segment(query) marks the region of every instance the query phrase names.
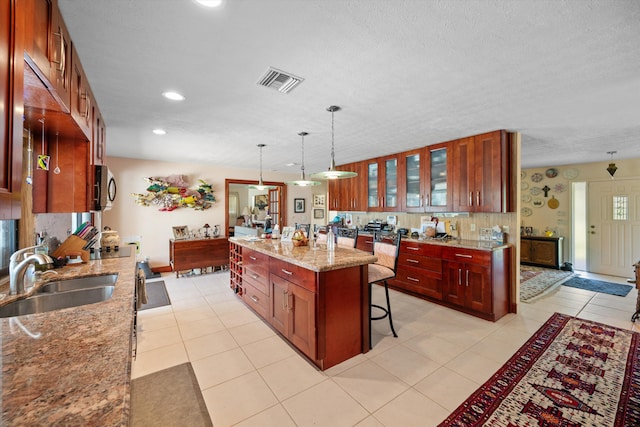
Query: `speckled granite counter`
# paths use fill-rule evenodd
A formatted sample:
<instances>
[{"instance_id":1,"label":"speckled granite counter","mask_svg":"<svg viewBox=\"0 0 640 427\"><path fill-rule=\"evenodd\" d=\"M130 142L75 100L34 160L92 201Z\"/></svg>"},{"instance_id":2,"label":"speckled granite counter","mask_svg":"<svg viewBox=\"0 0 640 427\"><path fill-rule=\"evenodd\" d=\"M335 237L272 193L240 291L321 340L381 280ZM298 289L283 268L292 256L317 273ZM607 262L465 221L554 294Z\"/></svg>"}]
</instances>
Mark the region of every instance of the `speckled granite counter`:
<instances>
[{"instance_id":1,"label":"speckled granite counter","mask_svg":"<svg viewBox=\"0 0 640 427\"><path fill-rule=\"evenodd\" d=\"M408 238L403 238L403 241L426 244L438 245L450 247L455 247L480 250L488 250L490 251L502 249L509 246L508 244L499 244L493 241L472 240L466 239L450 239L446 240L440 239L424 239L424 240Z\"/></svg>"},{"instance_id":2,"label":"speckled granite counter","mask_svg":"<svg viewBox=\"0 0 640 427\"><path fill-rule=\"evenodd\" d=\"M49 275L48 281L75 277L119 273L112 297L104 302L38 314L1 319L2 367L2 413L0 425L15 426L42 426L47 425L84 426L90 425L111 426L129 425L129 409L131 354L131 337L134 314L133 305L136 263L135 254L129 257L92 261L55 270L58 275ZM6 297L0 300L0 305L13 301L16 297ZM44 280L35 284L40 286Z\"/></svg>"},{"instance_id":3,"label":"speckled granite counter","mask_svg":"<svg viewBox=\"0 0 640 427\"><path fill-rule=\"evenodd\" d=\"M235 238L231 237L229 240L243 246L296 265L315 272L323 272L373 263L378 259L370 253L355 249L337 246L332 254L328 251L325 244L319 244L315 249L309 246L294 247L292 243L288 242L283 242L278 239L255 239Z\"/></svg>"}]
</instances>

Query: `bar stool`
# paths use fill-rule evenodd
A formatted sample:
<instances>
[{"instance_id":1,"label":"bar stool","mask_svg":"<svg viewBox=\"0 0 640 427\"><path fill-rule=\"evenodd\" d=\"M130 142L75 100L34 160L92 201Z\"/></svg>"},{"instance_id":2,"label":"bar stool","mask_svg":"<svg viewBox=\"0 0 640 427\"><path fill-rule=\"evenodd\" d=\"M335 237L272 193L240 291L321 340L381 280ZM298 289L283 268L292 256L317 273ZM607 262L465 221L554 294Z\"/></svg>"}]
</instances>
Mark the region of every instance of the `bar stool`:
<instances>
[{"instance_id":1,"label":"bar stool","mask_svg":"<svg viewBox=\"0 0 640 427\"><path fill-rule=\"evenodd\" d=\"M338 228L337 233L337 245L345 247L354 248L356 247L358 231L357 229L343 228Z\"/></svg>"},{"instance_id":2,"label":"bar stool","mask_svg":"<svg viewBox=\"0 0 640 427\"><path fill-rule=\"evenodd\" d=\"M371 320L380 320L388 317L391 330L394 337L398 337L393 324L387 280L394 278L396 275L401 237L400 233L395 235L393 243L386 243L382 241L385 236L378 236L374 242L373 249L373 254L379 259L373 264L369 264L368 269L369 299L369 338L370 348L372 347L371 340L372 336L371 329ZM372 284L384 284L386 300L386 308L372 303ZM383 311L382 315L376 316L371 315L374 307Z\"/></svg>"}]
</instances>

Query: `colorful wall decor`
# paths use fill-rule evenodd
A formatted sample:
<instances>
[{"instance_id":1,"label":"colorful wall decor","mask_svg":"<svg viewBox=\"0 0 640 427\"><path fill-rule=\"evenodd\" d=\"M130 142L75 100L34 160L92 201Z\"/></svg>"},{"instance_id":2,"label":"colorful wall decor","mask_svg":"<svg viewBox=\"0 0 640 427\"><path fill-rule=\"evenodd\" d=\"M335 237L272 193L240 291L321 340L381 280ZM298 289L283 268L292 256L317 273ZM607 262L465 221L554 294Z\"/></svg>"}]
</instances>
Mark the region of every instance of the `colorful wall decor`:
<instances>
[{"instance_id":1,"label":"colorful wall decor","mask_svg":"<svg viewBox=\"0 0 640 427\"><path fill-rule=\"evenodd\" d=\"M131 195L137 204L143 206L147 206L156 205L160 207L159 211L172 211L180 207L192 208L196 210L204 210L210 208L216 201L213 192L212 186L200 178L197 189L189 189L188 178L184 175L171 175L166 177L150 177L144 178L150 185L146 188L147 194L132 193Z\"/></svg>"}]
</instances>

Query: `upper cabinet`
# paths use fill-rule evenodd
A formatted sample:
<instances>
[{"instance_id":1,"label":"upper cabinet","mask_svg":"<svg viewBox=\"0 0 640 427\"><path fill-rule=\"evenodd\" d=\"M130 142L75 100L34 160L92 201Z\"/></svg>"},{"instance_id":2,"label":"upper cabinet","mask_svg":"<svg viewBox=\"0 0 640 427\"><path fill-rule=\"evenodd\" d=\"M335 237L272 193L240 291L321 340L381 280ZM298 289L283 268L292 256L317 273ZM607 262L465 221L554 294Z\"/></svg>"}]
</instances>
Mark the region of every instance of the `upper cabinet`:
<instances>
[{"instance_id":1,"label":"upper cabinet","mask_svg":"<svg viewBox=\"0 0 640 427\"><path fill-rule=\"evenodd\" d=\"M421 149L400 153L400 178L401 212L438 212L450 209L451 203L451 194L448 190L448 173L450 169L448 152L449 148L447 143L431 145Z\"/></svg>"},{"instance_id":2,"label":"upper cabinet","mask_svg":"<svg viewBox=\"0 0 640 427\"><path fill-rule=\"evenodd\" d=\"M513 210L512 184L513 180L511 164L511 142L507 133L500 130L458 140L452 142L453 166L453 210L465 212L509 212Z\"/></svg>"},{"instance_id":3,"label":"upper cabinet","mask_svg":"<svg viewBox=\"0 0 640 427\"><path fill-rule=\"evenodd\" d=\"M88 140L92 137L92 119L91 115L92 107L92 97L86 77L75 48L72 47L71 82L71 116L78 125Z\"/></svg>"},{"instance_id":4,"label":"upper cabinet","mask_svg":"<svg viewBox=\"0 0 640 427\"><path fill-rule=\"evenodd\" d=\"M398 188L398 155L392 155L371 160L366 163L367 189L367 211L376 211L385 212L398 211L400 208L400 202Z\"/></svg>"},{"instance_id":5,"label":"upper cabinet","mask_svg":"<svg viewBox=\"0 0 640 427\"><path fill-rule=\"evenodd\" d=\"M366 202L364 194L365 180L363 166L363 162L356 162L335 167L338 170L355 172L358 176L347 179L328 180L328 185L329 199L328 208L331 210L357 211L362 211L367 210L365 206Z\"/></svg>"}]
</instances>

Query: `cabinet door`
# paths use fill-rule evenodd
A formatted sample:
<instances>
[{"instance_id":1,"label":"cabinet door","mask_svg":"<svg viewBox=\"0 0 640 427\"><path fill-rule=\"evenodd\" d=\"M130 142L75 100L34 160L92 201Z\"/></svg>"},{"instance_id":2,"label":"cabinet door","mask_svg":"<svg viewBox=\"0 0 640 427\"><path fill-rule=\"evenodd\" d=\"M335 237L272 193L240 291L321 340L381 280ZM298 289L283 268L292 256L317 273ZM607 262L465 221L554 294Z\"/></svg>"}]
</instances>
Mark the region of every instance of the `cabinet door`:
<instances>
[{"instance_id":1,"label":"cabinet door","mask_svg":"<svg viewBox=\"0 0 640 427\"><path fill-rule=\"evenodd\" d=\"M404 212L424 212L425 208L424 199L426 191L425 176L425 150L421 149L402 153L400 159L401 185L401 207Z\"/></svg>"},{"instance_id":2,"label":"cabinet door","mask_svg":"<svg viewBox=\"0 0 640 427\"><path fill-rule=\"evenodd\" d=\"M492 295L491 268L474 264L465 264L464 269L465 293L465 299L464 306L475 311L483 313L492 313Z\"/></svg>"},{"instance_id":3,"label":"cabinet door","mask_svg":"<svg viewBox=\"0 0 640 427\"><path fill-rule=\"evenodd\" d=\"M57 100L62 104L66 111L70 111L71 91L71 77L70 66L72 58L71 53L71 41L70 37L59 10L57 7L53 7L51 13L50 54L50 67L49 78L52 85L55 90Z\"/></svg>"},{"instance_id":4,"label":"cabinet door","mask_svg":"<svg viewBox=\"0 0 640 427\"><path fill-rule=\"evenodd\" d=\"M427 166L426 175L425 206L425 210L429 212L441 212L450 209L452 205L451 192L449 188L449 182L448 174L450 167L449 143L431 145L425 150L426 156L425 162Z\"/></svg>"},{"instance_id":5,"label":"cabinet door","mask_svg":"<svg viewBox=\"0 0 640 427\"><path fill-rule=\"evenodd\" d=\"M290 284L288 290L288 301L287 306L289 310L290 319L288 339L300 350L312 359L316 359L316 344L317 340L316 335L315 308L315 293L294 284Z\"/></svg>"},{"instance_id":6,"label":"cabinet door","mask_svg":"<svg viewBox=\"0 0 640 427\"><path fill-rule=\"evenodd\" d=\"M556 266L557 262L556 242L551 241L531 240L532 258L532 262L539 264L542 264L550 266Z\"/></svg>"},{"instance_id":7,"label":"cabinet door","mask_svg":"<svg viewBox=\"0 0 640 427\"><path fill-rule=\"evenodd\" d=\"M91 132L92 121L91 114L92 100L90 91L85 74L76 51L72 48L71 81L71 116L78 125L87 140L90 140L92 135Z\"/></svg>"},{"instance_id":8,"label":"cabinet door","mask_svg":"<svg viewBox=\"0 0 640 427\"><path fill-rule=\"evenodd\" d=\"M270 277L270 297L269 322L273 327L286 337L289 337L289 313L287 305L289 300L289 285L287 281L275 275L271 274Z\"/></svg>"},{"instance_id":9,"label":"cabinet door","mask_svg":"<svg viewBox=\"0 0 640 427\"><path fill-rule=\"evenodd\" d=\"M367 162L367 207L369 211L397 211L399 207L398 180L398 156L395 155Z\"/></svg>"},{"instance_id":10,"label":"cabinet door","mask_svg":"<svg viewBox=\"0 0 640 427\"><path fill-rule=\"evenodd\" d=\"M443 291L442 289L444 301L463 307L465 306L465 288L466 290L465 281L466 277L464 268L464 264L456 262L448 261L443 263L444 274Z\"/></svg>"},{"instance_id":11,"label":"cabinet door","mask_svg":"<svg viewBox=\"0 0 640 427\"><path fill-rule=\"evenodd\" d=\"M475 175L474 170L475 164L475 160L473 148L473 137L468 137L451 142L453 158L453 169L454 185L452 197L453 199L453 209L457 211L467 212L471 212L475 211L474 196Z\"/></svg>"},{"instance_id":12,"label":"cabinet door","mask_svg":"<svg viewBox=\"0 0 640 427\"><path fill-rule=\"evenodd\" d=\"M11 159L12 138L11 127L13 107L11 101L11 93L13 89L13 71L11 65L13 61L13 51L12 47L13 35L12 27L13 7L13 2L3 1L0 4L0 53L0 96L0 194L7 194L11 192L11 169L12 164ZM6 204L3 198L0 209L0 219L8 218L10 215L10 208L4 213L5 205L10 205L10 203Z\"/></svg>"},{"instance_id":13,"label":"cabinet door","mask_svg":"<svg viewBox=\"0 0 640 427\"><path fill-rule=\"evenodd\" d=\"M503 150L507 148L504 143L505 134L502 130L474 136L474 155L475 175L473 193L475 203L474 207L476 212L506 212L506 207L503 198L505 195L507 180L503 173L505 165L503 165Z\"/></svg>"},{"instance_id":14,"label":"cabinet door","mask_svg":"<svg viewBox=\"0 0 640 427\"><path fill-rule=\"evenodd\" d=\"M31 60L38 68L42 75L49 76L50 72L50 52L51 45L50 41L53 6L51 0L19 0L23 2L26 20L25 25L25 51Z\"/></svg>"},{"instance_id":15,"label":"cabinet door","mask_svg":"<svg viewBox=\"0 0 640 427\"><path fill-rule=\"evenodd\" d=\"M520 254L520 261L523 262L533 262L532 255L532 245L530 240L521 239Z\"/></svg>"}]
</instances>

